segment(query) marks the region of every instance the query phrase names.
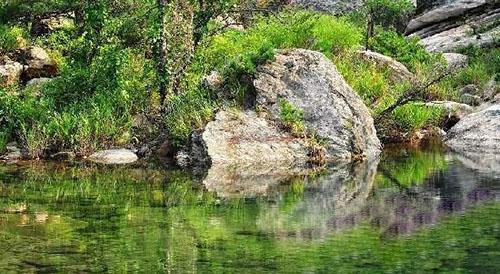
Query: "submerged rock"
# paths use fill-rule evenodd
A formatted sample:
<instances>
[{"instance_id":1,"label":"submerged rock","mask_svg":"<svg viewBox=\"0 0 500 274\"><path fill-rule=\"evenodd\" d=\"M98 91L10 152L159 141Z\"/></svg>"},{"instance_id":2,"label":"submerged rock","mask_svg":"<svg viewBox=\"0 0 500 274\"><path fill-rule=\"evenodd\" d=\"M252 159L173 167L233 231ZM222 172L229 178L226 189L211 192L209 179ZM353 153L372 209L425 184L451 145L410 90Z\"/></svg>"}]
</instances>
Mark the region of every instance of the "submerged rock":
<instances>
[{"instance_id":1,"label":"submerged rock","mask_svg":"<svg viewBox=\"0 0 500 274\"><path fill-rule=\"evenodd\" d=\"M496 104L484 110L467 116L454 126L448 133L446 144L455 151L459 152L484 153L500 155L500 104Z\"/></svg>"},{"instance_id":2,"label":"submerged rock","mask_svg":"<svg viewBox=\"0 0 500 274\"><path fill-rule=\"evenodd\" d=\"M327 151L326 157L328 161L337 161L350 160L376 156L380 153L381 145L376 133L370 112L361 99L346 82L337 70L334 64L322 54L317 52L299 49L285 50L278 52L275 61L263 65L258 68L254 83L257 95L256 104L257 108L265 112L275 121L280 121L282 113L282 102L286 102L303 111L303 122L307 131L315 135L318 139L322 140Z\"/></svg>"},{"instance_id":3,"label":"submerged rock","mask_svg":"<svg viewBox=\"0 0 500 274\"><path fill-rule=\"evenodd\" d=\"M217 114L215 120L209 123L203 131L192 134L190 144L186 150L178 154L177 159L178 164L184 167L190 166L198 168L239 166L245 168L255 168L261 166L277 166L286 169L305 165L309 161L308 146L305 140L294 137L280 128L272 122L260 117L256 113L251 111L244 112L236 111L222 111Z\"/></svg>"},{"instance_id":4,"label":"submerged rock","mask_svg":"<svg viewBox=\"0 0 500 274\"><path fill-rule=\"evenodd\" d=\"M106 150L95 153L88 158L91 161L97 163L114 165L112 164L128 164L136 162L138 158L136 154L130 150L126 149L113 149L111 150Z\"/></svg>"}]
</instances>

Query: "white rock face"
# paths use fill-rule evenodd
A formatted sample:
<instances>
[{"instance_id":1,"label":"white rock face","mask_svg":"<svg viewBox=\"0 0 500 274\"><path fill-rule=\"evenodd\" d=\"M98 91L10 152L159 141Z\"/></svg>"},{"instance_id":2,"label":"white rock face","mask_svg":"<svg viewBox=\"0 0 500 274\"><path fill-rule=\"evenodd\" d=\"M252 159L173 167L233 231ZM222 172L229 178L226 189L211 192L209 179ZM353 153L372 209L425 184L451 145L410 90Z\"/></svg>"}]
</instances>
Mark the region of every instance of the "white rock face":
<instances>
[{"instance_id":1,"label":"white rock face","mask_svg":"<svg viewBox=\"0 0 500 274\"><path fill-rule=\"evenodd\" d=\"M275 60L259 67L254 82L257 95L256 107L269 113L271 119L279 121L281 116L281 104L283 100L303 111L306 130L315 134L317 138L324 141L324 145L327 151L327 161L342 161L377 156L380 152L381 145L376 132L370 112L361 99L344 80L332 62L321 53L302 49L279 51Z\"/></svg>"},{"instance_id":2,"label":"white rock face","mask_svg":"<svg viewBox=\"0 0 500 274\"><path fill-rule=\"evenodd\" d=\"M489 154L500 155L500 104L496 104L482 111L469 115L463 119L450 130L447 137L446 144L455 151L460 152L479 153L483 152Z\"/></svg>"},{"instance_id":3,"label":"white rock face","mask_svg":"<svg viewBox=\"0 0 500 274\"><path fill-rule=\"evenodd\" d=\"M130 150L126 149L114 149L112 150L106 150L95 153L89 157L89 160L93 162L98 163L112 165L124 164L128 164L136 162L138 158L136 154Z\"/></svg>"}]
</instances>

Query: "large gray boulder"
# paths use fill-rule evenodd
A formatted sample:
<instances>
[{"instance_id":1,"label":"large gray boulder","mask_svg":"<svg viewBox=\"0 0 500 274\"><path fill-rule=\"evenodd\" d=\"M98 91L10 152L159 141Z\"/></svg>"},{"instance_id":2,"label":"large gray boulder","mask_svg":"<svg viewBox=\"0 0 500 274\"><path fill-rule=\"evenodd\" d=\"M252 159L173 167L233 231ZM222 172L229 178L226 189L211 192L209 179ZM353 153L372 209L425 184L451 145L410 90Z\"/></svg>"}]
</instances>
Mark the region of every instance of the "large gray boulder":
<instances>
[{"instance_id":1,"label":"large gray boulder","mask_svg":"<svg viewBox=\"0 0 500 274\"><path fill-rule=\"evenodd\" d=\"M309 150L307 142L300 138L294 137L274 123L258 116L256 112L250 111L245 112L236 110L218 112L214 121L208 123L204 130L193 134L187 149L177 155L177 163L183 167L204 168L212 167L213 173L218 174L217 170L225 170L228 166L233 169L237 167L245 169L257 169L263 166L279 167L281 171L305 166L309 159Z\"/></svg>"},{"instance_id":2,"label":"large gray boulder","mask_svg":"<svg viewBox=\"0 0 500 274\"><path fill-rule=\"evenodd\" d=\"M455 151L463 153L482 153L500 155L500 104L496 104L486 109L481 111L467 116L454 126L448 133L446 144Z\"/></svg>"},{"instance_id":3,"label":"large gray boulder","mask_svg":"<svg viewBox=\"0 0 500 274\"><path fill-rule=\"evenodd\" d=\"M380 153L381 145L376 133L370 112L361 99L346 82L337 70L334 64L321 53L302 49L278 51L275 60L259 67L255 76L254 84L257 96L256 103L257 108L269 114L270 118L276 121L280 121L281 111L281 102L285 101L302 110L304 115L304 124L307 131L323 141L327 152L326 157L328 161L337 161L350 160L376 156Z\"/></svg>"},{"instance_id":4,"label":"large gray boulder","mask_svg":"<svg viewBox=\"0 0 500 274\"><path fill-rule=\"evenodd\" d=\"M126 149L114 149L108 150L100 151L91 155L88 159L93 162L102 164L113 165L128 164L136 162L138 158L136 154L130 150Z\"/></svg>"},{"instance_id":5,"label":"large gray boulder","mask_svg":"<svg viewBox=\"0 0 500 274\"><path fill-rule=\"evenodd\" d=\"M411 35L416 35L422 38L421 42L430 52L453 52L461 48L471 45L482 47L487 47L492 46L497 42L497 38L500 33L500 28L497 21L500 20L500 3L496 0L457 0L435 1L423 0L419 5L419 10L424 12L420 14L409 23L406 30L406 34Z\"/></svg>"}]
</instances>

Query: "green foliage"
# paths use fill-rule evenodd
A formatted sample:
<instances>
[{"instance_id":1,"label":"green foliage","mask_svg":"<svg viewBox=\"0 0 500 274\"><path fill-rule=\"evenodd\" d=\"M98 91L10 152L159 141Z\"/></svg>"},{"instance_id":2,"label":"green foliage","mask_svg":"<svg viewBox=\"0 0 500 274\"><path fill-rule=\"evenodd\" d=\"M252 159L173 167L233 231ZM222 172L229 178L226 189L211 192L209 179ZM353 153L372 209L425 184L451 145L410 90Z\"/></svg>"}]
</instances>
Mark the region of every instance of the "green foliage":
<instances>
[{"instance_id":1,"label":"green foliage","mask_svg":"<svg viewBox=\"0 0 500 274\"><path fill-rule=\"evenodd\" d=\"M383 187L387 188L392 186L407 187L417 186L426 182L424 181L437 172L443 171L448 168L448 164L443 154L439 151L435 151L431 150L427 151L423 151L418 149L397 149L391 150L389 149L384 152L379 170L376 179L376 183L379 187Z\"/></svg>"},{"instance_id":2,"label":"green foliage","mask_svg":"<svg viewBox=\"0 0 500 274\"><path fill-rule=\"evenodd\" d=\"M434 125L442 120L443 112L440 108L434 107L430 107L415 103L411 103L403 106L399 107L393 112L393 116L395 120L403 129L410 130L415 130L423 128L427 126Z\"/></svg>"},{"instance_id":3,"label":"green foliage","mask_svg":"<svg viewBox=\"0 0 500 274\"><path fill-rule=\"evenodd\" d=\"M361 33L357 30L354 25L350 23L345 19L338 19L332 16L322 15L315 22L311 31L315 44L313 48L322 52L330 56L330 53L337 54L348 49L351 49L361 44L363 38Z\"/></svg>"},{"instance_id":4,"label":"green foliage","mask_svg":"<svg viewBox=\"0 0 500 274\"><path fill-rule=\"evenodd\" d=\"M285 127L289 129L292 133L296 135L300 135L304 133L305 129L304 123L303 118L304 120L304 114L303 110L299 109L289 102L283 99L279 100L280 112L280 118Z\"/></svg>"},{"instance_id":5,"label":"green foliage","mask_svg":"<svg viewBox=\"0 0 500 274\"><path fill-rule=\"evenodd\" d=\"M417 37L407 38L393 31L382 31L370 39L370 46L375 51L394 58L408 67L412 72L416 72L416 69L420 66L430 66L440 61L440 56L431 54L421 45L420 45Z\"/></svg>"},{"instance_id":6,"label":"green foliage","mask_svg":"<svg viewBox=\"0 0 500 274\"><path fill-rule=\"evenodd\" d=\"M26 31L22 28L17 26L13 26L3 25L0 24L0 53L12 51L17 49L25 45L26 41L27 35Z\"/></svg>"},{"instance_id":7,"label":"green foliage","mask_svg":"<svg viewBox=\"0 0 500 274\"><path fill-rule=\"evenodd\" d=\"M405 26L404 21L407 20L408 15L412 13L415 8L411 0L365 0L365 8L369 18L368 19L372 23L377 26L381 26L387 29L401 29L401 26Z\"/></svg>"}]
</instances>

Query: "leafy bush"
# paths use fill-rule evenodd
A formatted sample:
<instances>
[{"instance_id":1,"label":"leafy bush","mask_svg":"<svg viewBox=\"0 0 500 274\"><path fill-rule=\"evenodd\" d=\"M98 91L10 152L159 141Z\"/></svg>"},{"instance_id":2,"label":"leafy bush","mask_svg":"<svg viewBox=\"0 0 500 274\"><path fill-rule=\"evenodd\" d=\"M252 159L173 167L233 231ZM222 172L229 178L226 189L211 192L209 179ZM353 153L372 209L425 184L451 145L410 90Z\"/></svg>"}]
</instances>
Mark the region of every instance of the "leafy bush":
<instances>
[{"instance_id":1,"label":"leafy bush","mask_svg":"<svg viewBox=\"0 0 500 274\"><path fill-rule=\"evenodd\" d=\"M430 107L415 103L411 103L397 108L393 113L393 117L403 129L410 130L415 130L423 128L427 126L433 125L438 123L441 119L443 115L443 111L439 108L435 107Z\"/></svg>"},{"instance_id":2,"label":"leafy bush","mask_svg":"<svg viewBox=\"0 0 500 274\"><path fill-rule=\"evenodd\" d=\"M26 41L27 35L25 30L19 27L15 26L1 25L0 23L0 52L7 52L15 50L26 45Z\"/></svg>"},{"instance_id":3,"label":"leafy bush","mask_svg":"<svg viewBox=\"0 0 500 274\"><path fill-rule=\"evenodd\" d=\"M292 133L296 135L300 135L304 133L305 129L304 123L303 118L304 120L304 115L303 110L296 107L289 102L283 99L281 99L279 103L280 109L280 118L284 126L289 129Z\"/></svg>"},{"instance_id":4,"label":"leafy bush","mask_svg":"<svg viewBox=\"0 0 500 274\"><path fill-rule=\"evenodd\" d=\"M393 31L384 31L379 33L370 40L371 48L375 51L394 58L408 67L412 72L416 71L417 66L426 65L431 65L441 60L440 57L427 52L425 48L417 42L419 42L417 37L407 38Z\"/></svg>"}]
</instances>

